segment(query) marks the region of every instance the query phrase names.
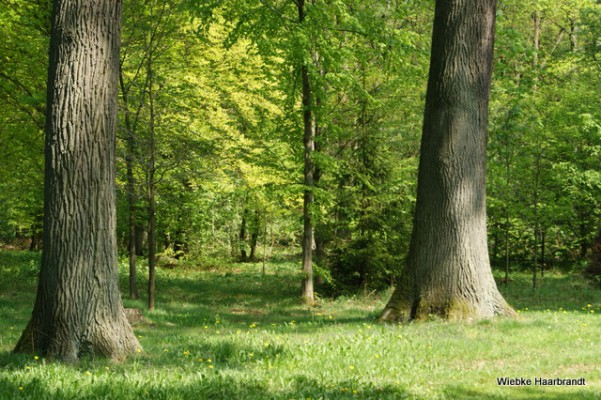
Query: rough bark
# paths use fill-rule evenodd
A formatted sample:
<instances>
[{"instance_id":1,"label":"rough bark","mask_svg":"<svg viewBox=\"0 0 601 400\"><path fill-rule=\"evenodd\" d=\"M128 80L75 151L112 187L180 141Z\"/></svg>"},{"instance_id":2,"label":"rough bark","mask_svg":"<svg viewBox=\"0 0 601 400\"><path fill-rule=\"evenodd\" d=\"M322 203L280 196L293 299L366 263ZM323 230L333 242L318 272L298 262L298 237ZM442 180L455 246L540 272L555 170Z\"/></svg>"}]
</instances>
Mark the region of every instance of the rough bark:
<instances>
[{"instance_id":1,"label":"rough bark","mask_svg":"<svg viewBox=\"0 0 601 400\"><path fill-rule=\"evenodd\" d=\"M55 0L53 11L48 85L45 157L44 247L36 300L31 318L15 348L16 352L38 353L47 357L72 362L87 353L120 359L135 352L139 344L125 316L118 287L116 233L115 182L115 154L118 60L120 28L120 1L99 0L94 2L82 2L70 0Z\"/></svg>"},{"instance_id":2,"label":"rough bark","mask_svg":"<svg viewBox=\"0 0 601 400\"><path fill-rule=\"evenodd\" d=\"M485 192L485 166L487 135L488 101L491 73L495 12L495 0L437 0L435 14L430 71L426 100L418 180L418 190L413 232L406 267L402 272L399 284L381 316L383 321L403 321L424 319L434 315L451 320L472 320L501 315L512 315L513 311L499 293L492 275L487 247Z\"/></svg>"}]
</instances>

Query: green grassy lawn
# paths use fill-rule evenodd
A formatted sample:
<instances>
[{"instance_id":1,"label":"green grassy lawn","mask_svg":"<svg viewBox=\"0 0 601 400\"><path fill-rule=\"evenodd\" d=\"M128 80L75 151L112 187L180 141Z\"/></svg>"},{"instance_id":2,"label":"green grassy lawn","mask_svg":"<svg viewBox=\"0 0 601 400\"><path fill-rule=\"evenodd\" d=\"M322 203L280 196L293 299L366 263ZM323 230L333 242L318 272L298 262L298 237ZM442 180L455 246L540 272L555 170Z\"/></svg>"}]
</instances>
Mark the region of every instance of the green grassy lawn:
<instances>
[{"instance_id":1,"label":"green grassy lawn","mask_svg":"<svg viewBox=\"0 0 601 400\"><path fill-rule=\"evenodd\" d=\"M375 319L387 298L387 293L320 301L320 307L309 308L298 301L299 277L293 264L282 262L268 265L267 275L262 276L260 266L248 265L221 268L216 271L159 269L157 279L157 310L145 313L146 321L134 326L143 348L137 356L119 365L100 359L87 359L76 365L65 365L26 355L13 355L11 351L30 315L36 288L37 254L0 251L0 399L365 399L601 399L601 291L591 289L579 276L548 274L541 280L541 289L532 291L528 275L514 274L509 286L500 288L510 303L520 311L518 319L501 319L465 324L436 321L404 325L382 325ZM504 387L496 384L499 377L538 378L586 378L586 386L576 387L544 386ZM126 306L144 308L144 302L125 300ZM121 287L127 288L124 265Z\"/></svg>"}]
</instances>

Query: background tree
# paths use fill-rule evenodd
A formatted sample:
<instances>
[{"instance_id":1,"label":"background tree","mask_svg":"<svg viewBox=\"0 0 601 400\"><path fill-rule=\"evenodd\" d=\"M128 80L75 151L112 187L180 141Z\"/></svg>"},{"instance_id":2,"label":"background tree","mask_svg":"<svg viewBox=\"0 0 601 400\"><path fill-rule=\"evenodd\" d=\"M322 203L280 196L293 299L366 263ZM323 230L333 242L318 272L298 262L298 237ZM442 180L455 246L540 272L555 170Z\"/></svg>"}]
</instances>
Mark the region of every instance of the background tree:
<instances>
[{"instance_id":1,"label":"background tree","mask_svg":"<svg viewBox=\"0 0 601 400\"><path fill-rule=\"evenodd\" d=\"M115 151L120 29L120 2L102 1L83 5L77 2L56 0L53 9L48 83L45 154L46 158L44 232L44 248L37 296L32 316L14 351L36 353L66 361L76 361L87 352L120 360L140 347L125 316L118 287L115 197Z\"/></svg>"},{"instance_id":2,"label":"background tree","mask_svg":"<svg viewBox=\"0 0 601 400\"><path fill-rule=\"evenodd\" d=\"M419 167L417 201L413 231L407 263L394 294L384 310L381 319L388 321L404 321L427 318L431 314L450 319L477 319L514 313L497 290L488 259L486 224L485 170L488 115L488 100L492 67L495 9L495 0L439 0L436 4L432 42L432 50Z\"/></svg>"},{"instance_id":3,"label":"background tree","mask_svg":"<svg viewBox=\"0 0 601 400\"><path fill-rule=\"evenodd\" d=\"M553 267L568 268L585 259L590 250L598 219L599 167L597 154L599 143L595 126L599 126L598 101L599 74L595 72L595 62L588 56L595 23L587 17L599 11L599 3L566 1L559 7L553 2L510 2L501 3L499 10L497 57L492 93L491 114L491 137L489 151L489 223L493 263L504 263L507 272L511 268L527 268L540 271Z\"/></svg>"},{"instance_id":4,"label":"background tree","mask_svg":"<svg viewBox=\"0 0 601 400\"><path fill-rule=\"evenodd\" d=\"M425 34L431 25L429 6L422 3L395 3L374 1L353 3L344 17L336 17L342 21L353 18L352 30L344 24L332 23L332 36L325 42L335 44L338 66L331 66L324 76L329 94L323 108L322 134L317 141L321 150L317 163L320 168L321 177L319 186L322 206L318 233L325 239L319 266L327 268L332 278L322 290L334 293L381 289L391 284L398 273L395 267L403 263L411 230L411 215L413 209L417 160L419 113L423 109L421 93L426 83L429 42Z\"/></svg>"},{"instance_id":5,"label":"background tree","mask_svg":"<svg viewBox=\"0 0 601 400\"><path fill-rule=\"evenodd\" d=\"M0 35L3 39L0 45L0 125L0 158L4 161L0 167L0 241L29 247L32 251L40 248L43 214L43 132L45 121L45 82L48 64L48 45L50 33L50 24L51 2L46 0L34 1L25 3L15 0L0 2Z\"/></svg>"}]
</instances>

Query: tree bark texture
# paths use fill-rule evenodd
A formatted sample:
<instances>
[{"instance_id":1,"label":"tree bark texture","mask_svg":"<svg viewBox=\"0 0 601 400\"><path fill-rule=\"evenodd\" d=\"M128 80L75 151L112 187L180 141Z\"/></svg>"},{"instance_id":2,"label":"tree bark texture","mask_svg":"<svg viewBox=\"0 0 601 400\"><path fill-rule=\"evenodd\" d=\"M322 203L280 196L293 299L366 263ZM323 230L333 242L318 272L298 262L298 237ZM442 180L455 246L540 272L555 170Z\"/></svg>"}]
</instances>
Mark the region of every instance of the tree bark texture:
<instances>
[{"instance_id":1,"label":"tree bark texture","mask_svg":"<svg viewBox=\"0 0 601 400\"><path fill-rule=\"evenodd\" d=\"M404 321L425 319L433 315L452 320L473 320L514 313L499 293L492 275L487 247L485 189L488 106L493 50L495 11L495 0L437 0L436 4L430 69L426 100L418 177L418 190L413 232L406 266L401 275L399 284L381 316L384 321Z\"/></svg>"},{"instance_id":2,"label":"tree bark texture","mask_svg":"<svg viewBox=\"0 0 601 400\"><path fill-rule=\"evenodd\" d=\"M52 358L70 362L76 361L84 354L99 355L121 360L139 348L139 344L125 316L118 286L115 193L115 140L116 136L118 59L120 32L120 1L104 0L89 2L70 0L55 0L53 12L47 102L45 182L44 246L36 300L31 318L15 348L16 352L37 353Z\"/></svg>"}]
</instances>

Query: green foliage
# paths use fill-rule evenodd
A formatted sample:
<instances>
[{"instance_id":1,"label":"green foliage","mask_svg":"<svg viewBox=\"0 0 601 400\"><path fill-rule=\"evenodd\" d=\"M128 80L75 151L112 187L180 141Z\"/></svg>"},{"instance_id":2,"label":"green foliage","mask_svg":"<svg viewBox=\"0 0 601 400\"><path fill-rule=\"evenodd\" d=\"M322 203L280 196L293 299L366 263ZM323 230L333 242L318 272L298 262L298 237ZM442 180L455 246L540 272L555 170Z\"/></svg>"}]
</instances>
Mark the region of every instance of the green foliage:
<instances>
[{"instance_id":1,"label":"green foliage","mask_svg":"<svg viewBox=\"0 0 601 400\"><path fill-rule=\"evenodd\" d=\"M317 264L323 268L333 268L330 275L337 284L351 290L350 282L366 284L362 257L347 257L343 252L360 244L369 260L370 285L381 286L391 279L392 270L397 270L410 227L408 215L411 211L418 129L421 112L419 90L425 86L428 40L421 36L429 27L428 9L415 2L400 4L385 2L306 2L303 21L299 21L297 4L285 1L213 3L214 9L192 2L187 5L201 17L203 37L209 37L211 30L223 25L222 16L232 23L224 43L230 49L247 39L271 71L269 76L282 97L276 100L282 113L269 116L274 122L272 131L263 131L262 135L286 147L291 153L277 160L285 160L289 179L278 182L287 185L278 197L286 196L295 207L299 223L303 157L300 100L300 65L308 68L314 100L311 110L315 116L316 137L313 158L315 166L315 207L310 211L316 224ZM399 102L403 99L416 98L417 103ZM254 159L254 165L261 165L269 161ZM257 138L245 131L244 135L253 141ZM236 221L244 221L239 210ZM349 277L355 274L362 276L359 280ZM412 63L406 63L405 57L412 57ZM404 22L407 29L397 28Z\"/></svg>"},{"instance_id":2,"label":"green foliage","mask_svg":"<svg viewBox=\"0 0 601 400\"><path fill-rule=\"evenodd\" d=\"M182 256L186 253L193 258L230 258L235 245L233 238L244 209L244 193L250 190L261 200L256 207L263 215L279 194L273 187L285 183L286 157L281 157L286 149L263 135L274 127L271 120L279 114L277 106L278 93L269 83L268 69L246 41L226 47L224 42L231 27L216 14L216 23L197 37L194 32L196 23L181 2L167 7L164 3L131 3L124 11L123 69L124 83L123 101L130 103L123 110L123 168L128 154L133 158L137 198L144 199L149 183L149 136L150 100L146 94L149 75L144 66L151 57L153 64L154 96L156 147L155 157L158 236L165 249ZM121 201L120 236L125 238L127 201L125 189ZM126 141L128 129L133 131L135 146L133 153L128 149ZM143 226L146 218L143 203L139 203L137 218ZM131 126L126 126L128 109ZM122 188L126 189L125 178L122 174ZM152 38L146 37L149 30L155 33Z\"/></svg>"},{"instance_id":3,"label":"green foliage","mask_svg":"<svg viewBox=\"0 0 601 400\"><path fill-rule=\"evenodd\" d=\"M330 291L335 294L346 293L355 291L359 288L367 289L382 289L391 284L402 264L400 256L394 256L399 249L390 249L386 247L386 242L377 237L369 239L355 239L348 243L340 243L340 247L332 251L331 271L334 281Z\"/></svg>"},{"instance_id":4,"label":"green foliage","mask_svg":"<svg viewBox=\"0 0 601 400\"><path fill-rule=\"evenodd\" d=\"M504 259L505 236L509 238L509 258L514 261L532 260L535 253L548 264L570 262L586 258L600 222L599 205L600 194L599 133L599 71L591 57L596 39L591 39L597 23L589 18L599 11L599 5L591 1L577 2L565 1L560 12L554 3L506 2L500 5L497 32L496 69L491 101L491 137L489 149L489 224L494 258ZM532 18L534 11L541 17L538 48L534 40Z\"/></svg>"},{"instance_id":5,"label":"green foliage","mask_svg":"<svg viewBox=\"0 0 601 400\"><path fill-rule=\"evenodd\" d=\"M41 227L41 216L43 205L43 130L45 122L45 88L48 51L50 11L50 0L24 2L11 0L0 2L0 36L2 40L0 47L0 156L2 162L0 166L0 242L9 242L38 234Z\"/></svg>"},{"instance_id":6,"label":"green foliage","mask_svg":"<svg viewBox=\"0 0 601 400\"><path fill-rule=\"evenodd\" d=\"M118 183L119 187L118 234L122 250L126 249L128 226L128 194L126 160L130 159L135 180L136 220L139 230L146 230L150 161L154 157L159 252L208 263L237 260L243 247L249 254L254 242L271 249L276 243L288 243L292 252L302 230L303 162L300 66L307 67L315 99L311 107L316 123L314 208L317 265L332 278L333 292L378 288L391 282L401 267L410 237L421 127L431 37L432 1L306 1L304 20L300 24L297 3L285 0L159 2L134 0L124 3L121 64L123 87L120 107ZM490 246L495 265L504 264L506 236L511 263L531 265L535 252L548 265L572 264L586 258L601 221L601 164L600 65L599 61L600 7L597 1L510 1L499 2L495 57L495 73L491 97L488 190ZM41 231L43 200L43 138L50 1L0 1L0 106L0 241L26 246L32 236L36 245ZM149 88L153 94L154 153L151 149ZM533 14L541 19L538 45L534 40ZM250 216L242 240L240 234L245 213Z\"/></svg>"}]
</instances>

